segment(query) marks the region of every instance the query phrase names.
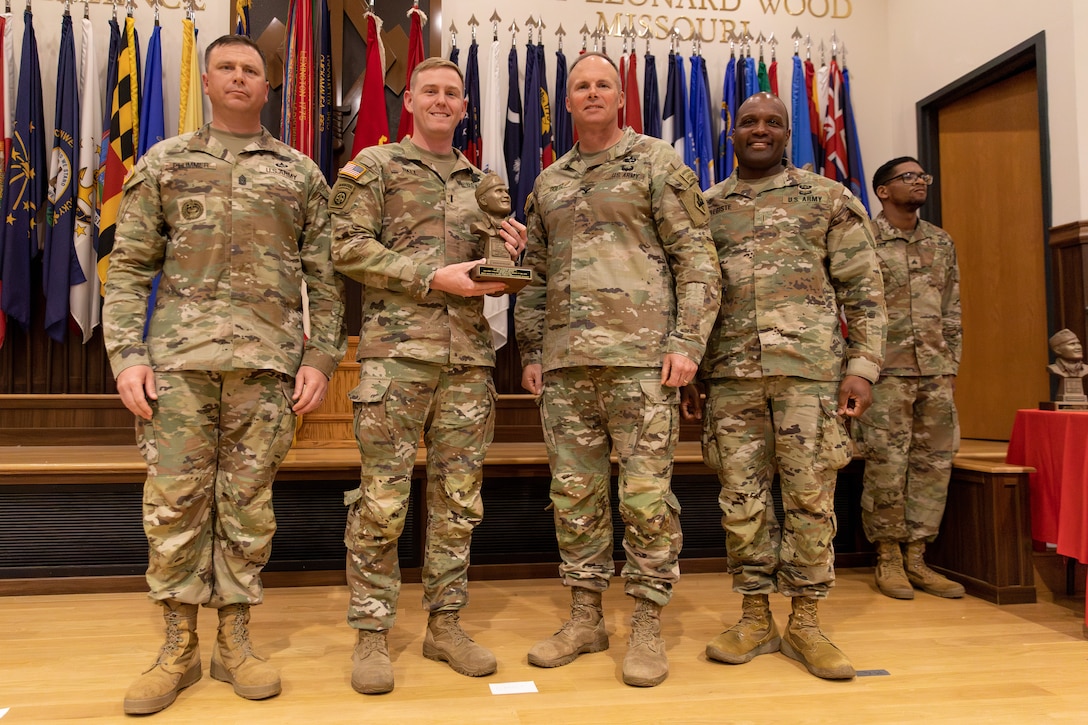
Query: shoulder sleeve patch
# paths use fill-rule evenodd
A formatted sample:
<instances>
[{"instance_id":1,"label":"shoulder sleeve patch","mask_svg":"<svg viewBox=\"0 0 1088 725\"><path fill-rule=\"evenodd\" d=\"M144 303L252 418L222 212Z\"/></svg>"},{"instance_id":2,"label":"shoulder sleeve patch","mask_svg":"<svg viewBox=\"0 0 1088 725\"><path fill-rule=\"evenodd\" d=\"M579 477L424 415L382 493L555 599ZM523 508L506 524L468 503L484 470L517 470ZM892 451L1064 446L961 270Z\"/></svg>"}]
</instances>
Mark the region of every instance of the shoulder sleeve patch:
<instances>
[{"instance_id":1,"label":"shoulder sleeve patch","mask_svg":"<svg viewBox=\"0 0 1088 725\"><path fill-rule=\"evenodd\" d=\"M352 179L357 180L367 171L367 167L354 161L350 161L340 170L339 175L347 177Z\"/></svg>"},{"instance_id":2,"label":"shoulder sleeve patch","mask_svg":"<svg viewBox=\"0 0 1088 725\"><path fill-rule=\"evenodd\" d=\"M331 191L329 205L330 211L340 211L346 208L352 196L359 187L356 183L348 179L339 178Z\"/></svg>"}]
</instances>

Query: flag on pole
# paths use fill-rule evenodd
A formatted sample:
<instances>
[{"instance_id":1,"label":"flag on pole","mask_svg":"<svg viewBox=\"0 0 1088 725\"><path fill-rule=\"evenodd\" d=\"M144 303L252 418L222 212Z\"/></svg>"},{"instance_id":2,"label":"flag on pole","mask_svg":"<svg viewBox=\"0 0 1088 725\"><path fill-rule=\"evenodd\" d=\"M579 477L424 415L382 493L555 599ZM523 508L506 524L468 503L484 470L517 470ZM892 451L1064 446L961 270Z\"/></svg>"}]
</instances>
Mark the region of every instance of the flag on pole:
<instances>
[{"instance_id":1,"label":"flag on pole","mask_svg":"<svg viewBox=\"0 0 1088 725\"><path fill-rule=\"evenodd\" d=\"M812 170L817 173L822 173L824 162L824 145L822 131L821 116L818 101L816 81L816 70L810 59L806 59L804 63L805 81L804 89L807 97L808 112L813 158L813 165Z\"/></svg>"},{"instance_id":2,"label":"flag on pole","mask_svg":"<svg viewBox=\"0 0 1088 725\"><path fill-rule=\"evenodd\" d=\"M0 155L2 162L0 166L0 210L2 210L12 138L15 90L16 85L14 56L13 19L10 13L0 14L0 115L2 119L0 126L3 135ZM6 333L6 317L0 304L0 347L2 347ZM3 247L4 229L0 227L0 261L3 257ZM2 298L2 280L0 280L0 298Z\"/></svg>"},{"instance_id":3,"label":"flag on pole","mask_svg":"<svg viewBox=\"0 0 1088 725\"><path fill-rule=\"evenodd\" d=\"M523 112L521 129L522 143L516 188L511 189L513 193L514 214L519 221L525 222L525 203L541 170L541 140L542 136L541 95L538 55L534 44L528 43L526 47L525 84Z\"/></svg>"},{"instance_id":4,"label":"flag on pole","mask_svg":"<svg viewBox=\"0 0 1088 725\"><path fill-rule=\"evenodd\" d=\"M95 246L97 219L97 189L96 176L99 154L102 107L98 83L99 76L94 47L92 22L83 17L80 82L80 113L78 171L77 175L78 187L75 215L74 250L86 282L71 287L69 302L72 317L82 332L82 342L86 345L100 321L99 282L95 268L96 257Z\"/></svg>"},{"instance_id":5,"label":"flag on pole","mask_svg":"<svg viewBox=\"0 0 1088 725\"><path fill-rule=\"evenodd\" d=\"M467 148L467 134L468 118L466 114L460 121L455 129L452 146L460 150L464 153ZM450 49L449 61L455 65L459 65L460 49L455 45ZM467 109L468 91L467 72L466 71L465 92Z\"/></svg>"},{"instance_id":6,"label":"flag on pole","mask_svg":"<svg viewBox=\"0 0 1088 725\"><path fill-rule=\"evenodd\" d=\"M143 88L141 98L140 122L141 130L136 158L139 159L151 146L165 138L162 77L161 27L156 23L148 44L147 57L143 75Z\"/></svg>"},{"instance_id":7,"label":"flag on pole","mask_svg":"<svg viewBox=\"0 0 1088 725\"><path fill-rule=\"evenodd\" d=\"M62 18L58 63L53 144L49 163L47 215L42 272L43 290L46 302L44 324L47 334L58 343L63 343L67 336L70 294L72 286L87 282L74 249L76 220L75 197L75 169L76 151L79 146L79 97L72 20L70 13L65 12Z\"/></svg>"},{"instance_id":8,"label":"flag on pole","mask_svg":"<svg viewBox=\"0 0 1088 725\"><path fill-rule=\"evenodd\" d=\"M718 139L716 173L716 181L720 182L731 175L734 164L734 149L732 135L733 121L736 109L736 58L732 53L727 64L724 77L720 115L721 122Z\"/></svg>"},{"instance_id":9,"label":"flag on pole","mask_svg":"<svg viewBox=\"0 0 1088 725\"><path fill-rule=\"evenodd\" d=\"M844 118L842 109L843 79L836 59L833 55L828 74L828 85L823 123L827 150L827 155L825 173L827 177L847 184L850 179Z\"/></svg>"},{"instance_id":10,"label":"flag on pole","mask_svg":"<svg viewBox=\"0 0 1088 725\"><path fill-rule=\"evenodd\" d=\"M183 21L182 44L182 56L180 74L180 84L179 135L194 131L204 126L201 80L195 21L186 17Z\"/></svg>"},{"instance_id":11,"label":"flag on pole","mask_svg":"<svg viewBox=\"0 0 1088 725\"><path fill-rule=\"evenodd\" d=\"M406 75L406 79L410 81L412 73L416 65L424 60L422 28L427 19L425 14L415 5L407 13L410 20L410 28ZM396 139L398 141L413 133L414 127L412 114L407 112L401 112Z\"/></svg>"},{"instance_id":12,"label":"flag on pole","mask_svg":"<svg viewBox=\"0 0 1088 725\"><path fill-rule=\"evenodd\" d=\"M4 200L5 231L0 275L3 285L0 294L0 309L25 329L29 326L31 310L30 268L32 259L37 255L39 247L38 213L43 207L46 196L46 175L40 172L46 168L40 70L32 12L28 9L24 14L24 27L11 150Z\"/></svg>"},{"instance_id":13,"label":"flag on pole","mask_svg":"<svg viewBox=\"0 0 1088 725\"><path fill-rule=\"evenodd\" d=\"M113 247L116 222L125 178L134 166L139 142L139 95L137 50L134 19L131 15L126 17L123 31L120 37L117 58L117 77L111 100L111 114L98 242L98 274L101 281L105 283L110 253Z\"/></svg>"},{"instance_id":14,"label":"flag on pole","mask_svg":"<svg viewBox=\"0 0 1088 725\"><path fill-rule=\"evenodd\" d=\"M625 117L623 125L631 127L637 133L643 133L642 115L637 76L637 53L632 49L627 67L627 79L625 85L625 104L624 109Z\"/></svg>"},{"instance_id":15,"label":"flag on pole","mask_svg":"<svg viewBox=\"0 0 1088 725\"><path fill-rule=\"evenodd\" d=\"M672 144L676 151L683 158L685 150L686 130L686 109L687 105L683 62L683 58L678 53L670 52L668 62L666 92L663 111L662 138Z\"/></svg>"},{"instance_id":16,"label":"flag on pole","mask_svg":"<svg viewBox=\"0 0 1088 725\"><path fill-rule=\"evenodd\" d=\"M746 98L757 93L761 90L758 76L756 60L748 54L745 60L745 76Z\"/></svg>"},{"instance_id":17,"label":"flag on pole","mask_svg":"<svg viewBox=\"0 0 1088 725\"><path fill-rule=\"evenodd\" d=\"M506 117L503 148L506 167L506 180L513 199L517 190L523 137L521 119L522 110L519 83L518 59L516 45L512 45L507 58L508 87Z\"/></svg>"},{"instance_id":18,"label":"flag on pole","mask_svg":"<svg viewBox=\"0 0 1088 725\"><path fill-rule=\"evenodd\" d=\"M683 156L685 164L691 168L699 175L696 145L696 136L701 120L699 116L698 107L700 76L699 66L702 61L700 56L694 55L690 57L691 68L685 129L685 139ZM683 61L682 56L677 63L682 67Z\"/></svg>"},{"instance_id":19,"label":"flag on pole","mask_svg":"<svg viewBox=\"0 0 1088 725\"><path fill-rule=\"evenodd\" d=\"M765 62L761 57L758 63L757 76L759 88L761 92L770 92L770 80Z\"/></svg>"},{"instance_id":20,"label":"flag on pole","mask_svg":"<svg viewBox=\"0 0 1088 725\"><path fill-rule=\"evenodd\" d=\"M778 96L779 94L778 71L778 64L773 54L772 55L772 60L768 71L770 91L773 95Z\"/></svg>"},{"instance_id":21,"label":"flag on pole","mask_svg":"<svg viewBox=\"0 0 1088 725\"><path fill-rule=\"evenodd\" d=\"M540 139L541 159L541 168L547 168L556 158L554 151L550 96L547 84L546 60L543 42L538 42L536 49L538 66L537 70L540 90L539 103L541 111L541 135Z\"/></svg>"},{"instance_id":22,"label":"flag on pole","mask_svg":"<svg viewBox=\"0 0 1088 725\"><path fill-rule=\"evenodd\" d=\"M501 74L502 65L500 44L497 37L493 37L488 54L487 81L482 97L481 120L481 170L499 175L508 183L506 164L503 149L502 121L503 117Z\"/></svg>"},{"instance_id":23,"label":"flag on pole","mask_svg":"<svg viewBox=\"0 0 1088 725\"><path fill-rule=\"evenodd\" d=\"M109 20L110 32L103 114L99 146L100 153L98 167L96 174L97 193L96 200L96 215L98 226L96 233L96 251L98 243L97 239L101 229L101 216L104 193L107 159L110 146L110 132L112 116L112 100L117 88L117 67L121 44L121 32L115 17Z\"/></svg>"},{"instance_id":24,"label":"flag on pole","mask_svg":"<svg viewBox=\"0 0 1088 725\"><path fill-rule=\"evenodd\" d=\"M656 68L656 58L651 54L647 52L644 56L643 113L643 132L647 135L658 138L662 137L660 99Z\"/></svg>"},{"instance_id":25,"label":"flag on pole","mask_svg":"<svg viewBox=\"0 0 1088 725\"><path fill-rule=\"evenodd\" d=\"M842 73L843 79L844 119L845 133L847 141L847 153L849 164L849 187L855 195L859 197L866 209L871 214L867 189L867 180L862 161L859 137L857 131L856 121L852 107L852 100L849 70L844 65Z\"/></svg>"},{"instance_id":26,"label":"flag on pole","mask_svg":"<svg viewBox=\"0 0 1088 725\"><path fill-rule=\"evenodd\" d=\"M821 151L820 156L821 165L819 171L825 176L828 172L828 139L824 123L824 119L826 112L826 102L828 97L829 79L829 70L827 65L821 65L816 71L813 93L816 110L816 123L820 136Z\"/></svg>"},{"instance_id":27,"label":"flag on pole","mask_svg":"<svg viewBox=\"0 0 1088 725\"><path fill-rule=\"evenodd\" d=\"M805 71L800 55L794 54L793 59L793 71L791 85L791 115L795 132L791 134L791 161L797 167L815 170L815 158L812 142L811 126L809 112L809 98L805 78Z\"/></svg>"},{"instance_id":28,"label":"flag on pole","mask_svg":"<svg viewBox=\"0 0 1088 725\"><path fill-rule=\"evenodd\" d=\"M694 167L702 190L706 190L715 183L714 156L710 105L709 80L704 58L700 54L691 57L692 65L691 93L688 118L693 131L691 135L692 141Z\"/></svg>"},{"instance_id":29,"label":"flag on pole","mask_svg":"<svg viewBox=\"0 0 1088 725\"><path fill-rule=\"evenodd\" d=\"M334 94L331 37L331 24L328 0L318 0L319 42L317 53L316 80L316 96L317 132L316 150L318 157L318 164L327 181L331 183L339 170L334 155L333 109L335 102Z\"/></svg>"},{"instance_id":30,"label":"flag on pole","mask_svg":"<svg viewBox=\"0 0 1088 725\"><path fill-rule=\"evenodd\" d=\"M382 23L381 19L372 12L367 12L366 64L363 84L354 135L352 151L353 157L366 147L388 143L389 137L388 114L384 90L385 52L380 34Z\"/></svg>"},{"instance_id":31,"label":"flag on pole","mask_svg":"<svg viewBox=\"0 0 1088 725\"><path fill-rule=\"evenodd\" d=\"M620 92L626 94L627 77L626 64L626 54L621 54L619 59L618 68L618 74L620 82ZM619 128L624 128L626 124L625 121L625 109L621 106L617 111L617 123ZM624 49L626 51L626 40Z\"/></svg>"},{"instance_id":32,"label":"flag on pole","mask_svg":"<svg viewBox=\"0 0 1088 725\"><path fill-rule=\"evenodd\" d=\"M474 38L469 47L465 77L467 100L467 111L464 119L465 127L463 151L470 162L477 167L482 167L480 75L478 54L479 50L478 44Z\"/></svg>"},{"instance_id":33,"label":"flag on pole","mask_svg":"<svg viewBox=\"0 0 1088 725\"><path fill-rule=\"evenodd\" d=\"M554 115L554 136L553 147L556 158L561 157L573 147L573 131L571 115L566 107L567 64L565 55L561 49L556 51L556 69Z\"/></svg>"},{"instance_id":34,"label":"flag on pole","mask_svg":"<svg viewBox=\"0 0 1088 725\"><path fill-rule=\"evenodd\" d=\"M307 156L314 157L314 142L313 33L311 0L291 0L288 15L281 121L281 140Z\"/></svg>"},{"instance_id":35,"label":"flag on pole","mask_svg":"<svg viewBox=\"0 0 1088 725\"><path fill-rule=\"evenodd\" d=\"M249 36L250 32L250 18L251 0L236 0L236 10L237 20L235 34L240 35Z\"/></svg>"}]
</instances>

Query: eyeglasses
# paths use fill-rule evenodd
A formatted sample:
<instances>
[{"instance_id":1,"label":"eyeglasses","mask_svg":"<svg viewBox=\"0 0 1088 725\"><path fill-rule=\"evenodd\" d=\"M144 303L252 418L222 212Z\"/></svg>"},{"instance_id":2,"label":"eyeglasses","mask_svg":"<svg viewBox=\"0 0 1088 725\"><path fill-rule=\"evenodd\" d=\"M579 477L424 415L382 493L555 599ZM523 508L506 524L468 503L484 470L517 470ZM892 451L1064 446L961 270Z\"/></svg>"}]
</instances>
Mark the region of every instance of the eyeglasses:
<instances>
[{"instance_id":1,"label":"eyeglasses","mask_svg":"<svg viewBox=\"0 0 1088 725\"><path fill-rule=\"evenodd\" d=\"M910 171L892 177L877 185L880 186L886 185L897 180L901 180L906 184L910 185L919 180L927 186L933 184L934 178L931 174L925 173L919 173Z\"/></svg>"}]
</instances>

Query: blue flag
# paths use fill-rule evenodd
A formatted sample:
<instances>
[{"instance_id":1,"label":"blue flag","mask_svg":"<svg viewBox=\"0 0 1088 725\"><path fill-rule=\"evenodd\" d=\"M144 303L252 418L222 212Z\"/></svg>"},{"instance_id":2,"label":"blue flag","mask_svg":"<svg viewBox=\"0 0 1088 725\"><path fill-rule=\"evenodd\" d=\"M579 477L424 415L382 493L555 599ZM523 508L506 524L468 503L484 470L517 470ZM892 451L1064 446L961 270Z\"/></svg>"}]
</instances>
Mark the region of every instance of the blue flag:
<instances>
[{"instance_id":1,"label":"blue flag","mask_svg":"<svg viewBox=\"0 0 1088 725\"><path fill-rule=\"evenodd\" d=\"M469 48L465 78L465 83L467 98L467 113L464 119L464 146L462 150L473 165L482 168L481 94L480 72L478 55L479 47L474 38Z\"/></svg>"},{"instance_id":2,"label":"blue flag","mask_svg":"<svg viewBox=\"0 0 1088 725\"><path fill-rule=\"evenodd\" d=\"M315 104L317 109L316 152L322 172L329 183L333 182L338 170L334 154L334 140L333 117L334 95L330 16L327 0L319 0L318 19L320 24L316 60L316 93Z\"/></svg>"},{"instance_id":3,"label":"blue flag","mask_svg":"<svg viewBox=\"0 0 1088 725\"><path fill-rule=\"evenodd\" d=\"M573 147L573 129L571 116L569 111L566 107L567 63L563 50L557 50L556 55L556 71L554 113L554 149L556 158L561 157Z\"/></svg>"},{"instance_id":4,"label":"blue flag","mask_svg":"<svg viewBox=\"0 0 1088 725\"><path fill-rule=\"evenodd\" d=\"M644 56L644 78L643 91L644 95L642 108L643 116L643 133L657 138L662 138L662 132L660 98L656 67L656 58L647 52Z\"/></svg>"},{"instance_id":5,"label":"blue flag","mask_svg":"<svg viewBox=\"0 0 1088 725\"><path fill-rule=\"evenodd\" d=\"M844 68L842 73L844 89L844 119L845 133L848 147L847 152L849 167L849 187L854 194L860 198L867 211L871 214L867 189L867 181L861 157L860 143L857 131L856 121L852 107L849 70Z\"/></svg>"},{"instance_id":6,"label":"blue flag","mask_svg":"<svg viewBox=\"0 0 1088 725\"><path fill-rule=\"evenodd\" d=\"M690 87L687 137L691 155L691 166L696 173L702 190L708 189L715 182L713 169L714 155L712 141L709 95L709 82L704 60L699 54L690 57L691 65L691 82Z\"/></svg>"},{"instance_id":7,"label":"blue flag","mask_svg":"<svg viewBox=\"0 0 1088 725\"><path fill-rule=\"evenodd\" d=\"M662 138L673 145L679 155L683 158L686 135L686 110L687 106L683 60L677 53L670 52L668 63L666 92L663 111Z\"/></svg>"},{"instance_id":8,"label":"blue flag","mask_svg":"<svg viewBox=\"0 0 1088 725\"><path fill-rule=\"evenodd\" d=\"M541 145L542 132L540 74L539 60L535 45L527 44L527 50L525 72L525 85L522 124L522 144L518 169L517 185L512 190L515 217L524 224L525 218L524 205L541 170Z\"/></svg>"},{"instance_id":9,"label":"blue flag","mask_svg":"<svg viewBox=\"0 0 1088 725\"><path fill-rule=\"evenodd\" d=\"M44 125L39 61L32 14L29 10L24 13L24 28L8 175L4 197L4 242L0 254L0 278L3 284L0 306L10 319L15 320L25 329L29 327L31 312L31 296L30 275L31 262L38 252L38 212L46 200L46 174L41 172L47 168L43 131Z\"/></svg>"},{"instance_id":10,"label":"blue flag","mask_svg":"<svg viewBox=\"0 0 1088 725\"><path fill-rule=\"evenodd\" d=\"M760 86L758 78L756 60L749 55L745 60L745 99L756 93L760 92Z\"/></svg>"},{"instance_id":11,"label":"blue flag","mask_svg":"<svg viewBox=\"0 0 1088 725\"><path fill-rule=\"evenodd\" d=\"M47 221L42 273L46 306L44 324L46 332L58 343L63 343L67 335L70 291L71 286L87 282L75 252L75 187L76 151L79 147L79 95L71 14L66 13L62 18L59 52L54 131L54 139L50 161Z\"/></svg>"},{"instance_id":12,"label":"blue flag","mask_svg":"<svg viewBox=\"0 0 1088 725\"><path fill-rule=\"evenodd\" d=\"M504 154L506 167L508 187L512 193L516 191L519 173L522 144L521 101L519 83L518 58L516 46L512 46L508 55L508 93L504 142Z\"/></svg>"},{"instance_id":13,"label":"blue flag","mask_svg":"<svg viewBox=\"0 0 1088 725\"><path fill-rule=\"evenodd\" d=\"M796 54L793 57L793 69L791 85L791 114L794 131L791 135L791 161L797 168L804 168L807 164L809 169L815 169L815 158L812 145L812 137L810 131L809 96L805 76L805 71L800 56Z\"/></svg>"},{"instance_id":14,"label":"blue flag","mask_svg":"<svg viewBox=\"0 0 1088 725\"><path fill-rule=\"evenodd\" d=\"M467 132L468 120L467 116L460 121L455 129L452 145L464 153L467 148ZM448 60L456 65L459 65L460 50L457 46L452 46ZM466 76L465 85L466 98L468 94L468 83Z\"/></svg>"},{"instance_id":15,"label":"blue flag","mask_svg":"<svg viewBox=\"0 0 1088 725\"><path fill-rule=\"evenodd\" d=\"M137 157L138 160L152 146L165 138L165 130L163 106L161 33L160 26L155 25L148 44L146 65L144 69L141 102Z\"/></svg>"},{"instance_id":16,"label":"blue flag","mask_svg":"<svg viewBox=\"0 0 1088 725\"><path fill-rule=\"evenodd\" d=\"M720 116L721 123L718 141L718 153L716 169L716 180L720 182L731 175L734 164L734 149L732 137L733 123L736 110L736 56L731 55L726 68L723 84L723 89Z\"/></svg>"}]
</instances>

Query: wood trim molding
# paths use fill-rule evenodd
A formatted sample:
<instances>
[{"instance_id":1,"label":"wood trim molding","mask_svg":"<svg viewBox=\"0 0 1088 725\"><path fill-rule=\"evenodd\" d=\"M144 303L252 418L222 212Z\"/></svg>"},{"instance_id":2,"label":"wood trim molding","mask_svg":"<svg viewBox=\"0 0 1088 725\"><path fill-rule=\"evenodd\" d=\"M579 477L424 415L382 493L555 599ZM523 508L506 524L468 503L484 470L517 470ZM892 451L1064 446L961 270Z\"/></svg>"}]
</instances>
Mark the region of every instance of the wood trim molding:
<instances>
[{"instance_id":1,"label":"wood trim molding","mask_svg":"<svg viewBox=\"0 0 1088 725\"><path fill-rule=\"evenodd\" d=\"M1055 248L1082 245L1088 245L1088 219L1055 226L1050 228L1049 233L1049 246Z\"/></svg>"}]
</instances>

